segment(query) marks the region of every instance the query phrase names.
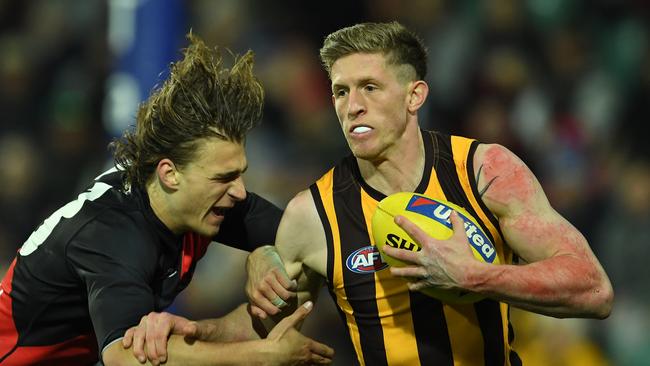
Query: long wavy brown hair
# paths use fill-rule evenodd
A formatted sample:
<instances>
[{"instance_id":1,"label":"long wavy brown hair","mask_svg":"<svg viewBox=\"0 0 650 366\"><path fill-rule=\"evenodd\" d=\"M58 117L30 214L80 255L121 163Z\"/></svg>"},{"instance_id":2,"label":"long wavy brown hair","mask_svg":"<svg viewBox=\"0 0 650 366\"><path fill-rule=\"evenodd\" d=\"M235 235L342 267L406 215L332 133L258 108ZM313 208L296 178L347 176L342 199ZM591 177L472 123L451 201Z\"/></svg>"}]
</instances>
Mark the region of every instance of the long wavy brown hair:
<instances>
[{"instance_id":1,"label":"long wavy brown hair","mask_svg":"<svg viewBox=\"0 0 650 366\"><path fill-rule=\"evenodd\" d=\"M247 132L258 124L262 114L264 94L263 87L253 73L253 52L249 51L240 57L227 51L233 62L231 68L225 67L221 49L207 47L199 37L190 33L187 37L191 43L183 52L183 58L171 65L171 73L163 85L154 89L148 99L139 106L134 129L125 131L121 138L114 140L110 145L114 152L115 164L125 170L127 186L144 187L153 174L159 161L164 158L170 158L179 169L194 159L198 141L205 138L213 137L244 144Z\"/></svg>"}]
</instances>

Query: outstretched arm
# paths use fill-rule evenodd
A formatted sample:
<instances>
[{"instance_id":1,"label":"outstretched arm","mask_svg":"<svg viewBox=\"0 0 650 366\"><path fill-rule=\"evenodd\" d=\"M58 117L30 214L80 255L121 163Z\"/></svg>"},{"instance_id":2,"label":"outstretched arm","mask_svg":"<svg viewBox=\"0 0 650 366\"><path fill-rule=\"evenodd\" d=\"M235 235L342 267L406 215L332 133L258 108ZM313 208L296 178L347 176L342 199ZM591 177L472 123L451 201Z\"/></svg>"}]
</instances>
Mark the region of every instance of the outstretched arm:
<instances>
[{"instance_id":1,"label":"outstretched arm","mask_svg":"<svg viewBox=\"0 0 650 366\"><path fill-rule=\"evenodd\" d=\"M153 313L147 316L148 320L156 323L149 326L144 321L135 329L128 330L124 342L115 342L104 350L102 355L105 365L138 365L148 359L151 364L156 365L163 363L170 365L256 365L260 364L271 365L309 365L330 364L333 354L333 350L300 334L296 329L312 309L312 303L308 302L302 306L275 326L265 339L243 341L233 338L227 324L234 319L246 318L241 312L244 306L238 308L234 317L223 322L218 319L196 322L166 314ZM183 334L165 334L163 343L145 337L157 334L165 329L175 332L187 332ZM146 358L143 349L139 351L136 359L127 346L136 343L147 348ZM244 324L240 324L240 328L247 328ZM247 335L239 332L240 337ZM148 346L155 345L153 349ZM147 342L142 341L146 338Z\"/></svg>"},{"instance_id":2,"label":"outstretched arm","mask_svg":"<svg viewBox=\"0 0 650 366\"><path fill-rule=\"evenodd\" d=\"M259 256L250 256L247 266L249 275L259 280L249 280L253 287L263 282L264 277L268 274L276 281L278 275L287 276L283 286L295 286L296 293L285 298L287 301L281 312L279 308L276 316L265 320L264 325L251 319L251 314L245 306L241 306L235 311L223 318L195 322L169 314L149 314L146 324L141 323L137 328L127 332L126 346L132 345L135 354L140 357L146 353L149 359L159 360L162 355L166 354L165 346L171 347L173 339L200 334L200 340L211 342L237 341L258 337L254 330L263 335L272 328L269 337L291 312L314 299L324 280L326 256L325 235L310 193L306 191L297 195L289 204L278 229L276 247L263 247ZM330 348L310 340L312 345L311 352L315 355L329 361L334 353ZM278 295L274 292L264 292L264 300L273 301ZM180 335L173 336L167 346L168 334L179 332ZM132 335L134 340L127 339ZM295 281L288 280L295 277Z\"/></svg>"},{"instance_id":3,"label":"outstretched arm","mask_svg":"<svg viewBox=\"0 0 650 366\"><path fill-rule=\"evenodd\" d=\"M606 318L612 310L613 292L609 279L581 233L563 217L552 208L537 179L527 166L514 154L501 145L479 145L474 158L474 169L482 199L491 212L498 218L500 227L507 243L517 255L527 263L522 265L491 265L475 260L467 247L458 242L468 240L461 235L457 235L446 241L435 240L404 218L397 219L398 223L423 245L423 251L415 253L386 248L388 254L415 264L407 268L391 268L392 274L419 279L419 283L410 286L414 289L420 288L422 283L433 276L439 281L434 285L445 288L460 288L476 292L530 311L557 317L585 317ZM457 250L458 246L468 250Z\"/></svg>"}]
</instances>

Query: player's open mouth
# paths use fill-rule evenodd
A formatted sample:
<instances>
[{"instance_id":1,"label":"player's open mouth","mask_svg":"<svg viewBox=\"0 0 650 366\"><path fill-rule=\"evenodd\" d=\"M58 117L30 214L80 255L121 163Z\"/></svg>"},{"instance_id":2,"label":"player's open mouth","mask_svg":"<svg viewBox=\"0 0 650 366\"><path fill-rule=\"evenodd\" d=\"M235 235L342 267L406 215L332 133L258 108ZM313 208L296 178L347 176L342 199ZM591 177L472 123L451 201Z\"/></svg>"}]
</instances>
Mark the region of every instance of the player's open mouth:
<instances>
[{"instance_id":1,"label":"player's open mouth","mask_svg":"<svg viewBox=\"0 0 650 366\"><path fill-rule=\"evenodd\" d=\"M225 216L226 213L229 208L223 207L213 207L211 210L212 213L217 216Z\"/></svg>"},{"instance_id":2,"label":"player's open mouth","mask_svg":"<svg viewBox=\"0 0 650 366\"><path fill-rule=\"evenodd\" d=\"M357 126L353 126L350 130L351 133L356 134L362 134L371 131L372 129L371 127L363 125L359 125Z\"/></svg>"}]
</instances>

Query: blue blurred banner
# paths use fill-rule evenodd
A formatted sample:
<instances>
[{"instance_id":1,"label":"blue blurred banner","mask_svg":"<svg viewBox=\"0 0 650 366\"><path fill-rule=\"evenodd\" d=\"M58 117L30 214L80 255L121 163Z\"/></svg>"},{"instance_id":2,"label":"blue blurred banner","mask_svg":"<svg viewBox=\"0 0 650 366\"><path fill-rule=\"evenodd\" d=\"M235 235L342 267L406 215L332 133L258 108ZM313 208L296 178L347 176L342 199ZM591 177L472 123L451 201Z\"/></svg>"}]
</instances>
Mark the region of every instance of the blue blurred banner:
<instances>
[{"instance_id":1,"label":"blue blurred banner","mask_svg":"<svg viewBox=\"0 0 650 366\"><path fill-rule=\"evenodd\" d=\"M184 45L184 36L187 31L187 15L186 6L182 0L109 0L108 5L109 15L108 40L110 49L114 58L114 70L107 80L106 85L107 89L104 112L104 121L106 129L111 136L119 136L125 129L134 124L138 104L146 98L155 85L166 78L169 63L178 59L180 55L179 51Z\"/></svg>"}]
</instances>

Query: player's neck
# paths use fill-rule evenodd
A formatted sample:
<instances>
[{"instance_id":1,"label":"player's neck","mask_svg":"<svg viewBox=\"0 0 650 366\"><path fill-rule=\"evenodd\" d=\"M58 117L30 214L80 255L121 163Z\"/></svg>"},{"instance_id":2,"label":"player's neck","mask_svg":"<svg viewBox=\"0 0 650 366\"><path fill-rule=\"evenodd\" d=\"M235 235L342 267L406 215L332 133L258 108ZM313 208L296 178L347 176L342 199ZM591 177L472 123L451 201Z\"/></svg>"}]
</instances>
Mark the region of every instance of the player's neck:
<instances>
[{"instance_id":1,"label":"player's neck","mask_svg":"<svg viewBox=\"0 0 650 366\"><path fill-rule=\"evenodd\" d=\"M173 215L170 214L169 204L157 181L147 183L146 189L149 199L150 205L154 213L158 218L168 229L176 234L182 233L178 228L178 226L173 219Z\"/></svg>"},{"instance_id":2,"label":"player's neck","mask_svg":"<svg viewBox=\"0 0 650 366\"><path fill-rule=\"evenodd\" d=\"M414 131L407 133L393 149L386 154L386 158L379 161L373 161L357 159L361 174L366 183L378 191L388 195L393 193L405 191L407 192L414 191L421 181L425 164L425 154L424 145L421 132L416 124Z\"/></svg>"}]
</instances>

